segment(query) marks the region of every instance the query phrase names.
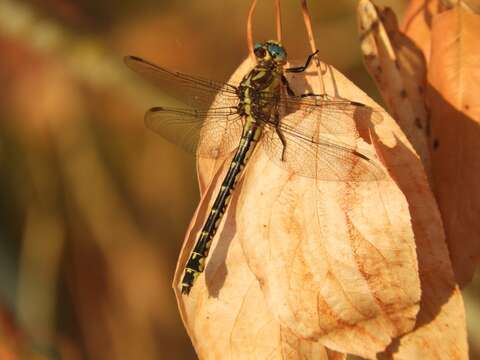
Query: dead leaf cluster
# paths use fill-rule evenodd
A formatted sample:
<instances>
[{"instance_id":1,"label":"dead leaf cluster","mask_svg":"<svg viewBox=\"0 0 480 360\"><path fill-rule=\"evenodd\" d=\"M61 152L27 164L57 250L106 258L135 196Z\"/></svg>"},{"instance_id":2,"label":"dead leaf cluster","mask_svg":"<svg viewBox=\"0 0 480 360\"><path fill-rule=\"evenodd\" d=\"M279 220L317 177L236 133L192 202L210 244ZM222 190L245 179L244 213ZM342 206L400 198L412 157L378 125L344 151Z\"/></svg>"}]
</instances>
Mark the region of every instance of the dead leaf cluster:
<instances>
[{"instance_id":1,"label":"dead leaf cluster","mask_svg":"<svg viewBox=\"0 0 480 360\"><path fill-rule=\"evenodd\" d=\"M367 358L422 359L467 359L467 350L464 307L456 277L465 280L471 275L478 250L478 224L473 221L480 203L474 184L480 173L475 153L478 114L473 91L477 83L474 72L479 57L473 54L473 28L478 24L477 15L458 7L440 12L429 2L413 1L401 28L391 10L380 10L367 0L361 0L358 7L362 49L367 67L377 83L391 116L384 112L383 122L355 135L356 147L375 153L387 176L382 181L359 183L336 183L293 177L275 165L259 149L252 157L214 240L206 268L188 297L181 296L178 287L185 263L229 165L228 158L216 161L200 159L198 165L201 200L187 233L174 280L174 286L182 318L199 357L203 359L341 359L352 353ZM333 67L322 63L322 85L314 70L289 79L294 88L301 92L309 89L319 93L324 85L327 94L362 102L376 108L380 107ZM254 64L247 59L229 80L235 85ZM415 6L431 15L428 23L419 19Z\"/></svg>"},{"instance_id":2,"label":"dead leaf cluster","mask_svg":"<svg viewBox=\"0 0 480 360\"><path fill-rule=\"evenodd\" d=\"M186 262L229 166L229 157L214 161L200 158L197 163L201 200L187 233L175 274L174 287L181 316L200 359L344 359L350 353L366 358L403 359L464 359L468 358L464 307L459 287L471 278L480 254L480 228L477 220L480 204L478 189L480 166L476 150L480 143L478 101L474 92L480 82L478 49L475 45L475 35L480 27L478 15L463 2L411 1L401 25L390 8L380 9L369 0L360 0L358 8L361 48L367 68L377 84L389 113L383 112L383 122L344 135L342 140L374 155L386 174L383 180L368 182L328 182L292 176L271 162L261 148L255 152L235 192L212 245L206 268L188 297L180 294L179 285ZM359 101L379 110L378 105L332 66L322 63L288 79L296 92L311 91ZM235 85L254 65L249 57L228 81Z\"/></svg>"}]
</instances>

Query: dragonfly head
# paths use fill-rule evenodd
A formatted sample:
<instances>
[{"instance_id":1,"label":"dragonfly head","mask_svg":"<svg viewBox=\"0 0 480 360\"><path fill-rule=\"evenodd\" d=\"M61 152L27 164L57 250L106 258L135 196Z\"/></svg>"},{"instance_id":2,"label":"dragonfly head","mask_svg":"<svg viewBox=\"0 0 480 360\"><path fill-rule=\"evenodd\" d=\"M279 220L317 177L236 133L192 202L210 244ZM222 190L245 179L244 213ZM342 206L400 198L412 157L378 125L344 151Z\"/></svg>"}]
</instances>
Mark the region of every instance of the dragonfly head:
<instances>
[{"instance_id":1,"label":"dragonfly head","mask_svg":"<svg viewBox=\"0 0 480 360\"><path fill-rule=\"evenodd\" d=\"M257 43L254 48L254 53L257 59L260 64L265 64L272 63L276 65L281 65L285 64L286 60L286 52L282 45L276 41L271 40L261 43Z\"/></svg>"}]
</instances>

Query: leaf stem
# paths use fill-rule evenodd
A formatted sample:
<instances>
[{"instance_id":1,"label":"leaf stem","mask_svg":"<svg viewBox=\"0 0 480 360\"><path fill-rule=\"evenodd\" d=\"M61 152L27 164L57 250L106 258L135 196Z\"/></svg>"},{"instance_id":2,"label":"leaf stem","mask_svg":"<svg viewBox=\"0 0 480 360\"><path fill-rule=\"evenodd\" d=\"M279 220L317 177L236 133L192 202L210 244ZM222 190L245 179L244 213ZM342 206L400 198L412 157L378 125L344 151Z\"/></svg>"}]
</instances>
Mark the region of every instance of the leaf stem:
<instances>
[{"instance_id":1,"label":"leaf stem","mask_svg":"<svg viewBox=\"0 0 480 360\"><path fill-rule=\"evenodd\" d=\"M310 46L312 53L318 50L316 44L311 21L311 17L308 9L306 0L300 0L305 27L307 32ZM314 58L317 68L318 75L320 82L323 95L326 93L326 90L323 78L323 73L320 62L317 55L316 54Z\"/></svg>"},{"instance_id":2,"label":"leaf stem","mask_svg":"<svg viewBox=\"0 0 480 360\"><path fill-rule=\"evenodd\" d=\"M281 3L280 5L281 0L275 0L275 6L276 20L276 24L277 42L278 40L281 44L282 42L282 29L281 10Z\"/></svg>"},{"instance_id":3,"label":"leaf stem","mask_svg":"<svg viewBox=\"0 0 480 360\"><path fill-rule=\"evenodd\" d=\"M252 61L255 61L255 57L253 53L253 29L252 24L253 20L253 16L256 8L257 0L253 0L249 9L247 19L247 46L249 54L250 57Z\"/></svg>"}]
</instances>

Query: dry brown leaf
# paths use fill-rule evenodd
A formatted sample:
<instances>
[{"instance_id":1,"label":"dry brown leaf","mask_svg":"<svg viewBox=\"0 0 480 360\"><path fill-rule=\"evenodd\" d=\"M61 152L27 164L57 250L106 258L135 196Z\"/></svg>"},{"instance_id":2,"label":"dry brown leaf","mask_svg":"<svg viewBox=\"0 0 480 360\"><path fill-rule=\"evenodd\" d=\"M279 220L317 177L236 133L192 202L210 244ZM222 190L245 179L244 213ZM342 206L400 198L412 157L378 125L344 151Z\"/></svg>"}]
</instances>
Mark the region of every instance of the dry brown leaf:
<instances>
[{"instance_id":1,"label":"dry brown leaf","mask_svg":"<svg viewBox=\"0 0 480 360\"><path fill-rule=\"evenodd\" d=\"M432 147L432 164L435 193L444 222L451 259L458 282L463 285L471 279L474 269L480 258L480 223L478 219L480 212L480 162L479 158L480 144L480 102L478 96L480 89L480 49L478 45L478 35L480 31L480 17L458 7L438 15L434 19L432 29L432 52L430 65L428 71L428 79L430 84L428 97L431 111Z\"/></svg>"},{"instance_id":2,"label":"dry brown leaf","mask_svg":"<svg viewBox=\"0 0 480 360\"><path fill-rule=\"evenodd\" d=\"M417 321L414 330L400 337L393 340L381 357L388 359L392 358L397 359L467 359L468 355L465 316L462 297L455 280L445 240L444 232L437 206L434 202L424 203L422 199L426 190L430 194L430 190L423 188L412 189L410 184L401 190L407 195L412 219L412 224L416 243L422 295ZM410 173L400 173L399 184L418 183L420 179L411 179ZM395 161L396 152L390 152L391 159L387 160ZM431 227L427 224L436 224Z\"/></svg>"},{"instance_id":3,"label":"dry brown leaf","mask_svg":"<svg viewBox=\"0 0 480 360\"><path fill-rule=\"evenodd\" d=\"M464 9L470 12L477 13L475 14L480 14L480 0L441 0L444 8L447 9L451 9L457 6L460 6Z\"/></svg>"},{"instance_id":4,"label":"dry brown leaf","mask_svg":"<svg viewBox=\"0 0 480 360\"><path fill-rule=\"evenodd\" d=\"M415 331L395 340L382 355L387 358L409 359L416 358L435 358L464 359L468 357L466 339L465 317L461 295L453 278L452 268L448 259L448 253L445 243L433 243L427 240L431 237L422 235L426 230L421 224L429 219L418 221L422 216L413 215L413 225L415 230L422 291L422 302ZM417 72L412 71L400 72L406 67L401 65L415 58L400 57L402 50L409 49L410 53L418 56L418 52L411 48L414 44L396 30L396 23L392 20L393 14L382 12L379 23L370 1L363 1L363 7L358 8L368 13L360 14L365 35L363 39L362 50L367 54L366 63L377 82L387 103L398 116L399 125L405 130L405 120L403 116L411 110L406 103L406 108L401 106L401 101L395 102L395 98L398 94L398 87L410 82L418 81L418 74L425 70L417 66ZM415 103L417 109L423 107L423 100L417 96ZM422 146L425 154L425 137ZM378 71L377 66L382 66L382 71ZM441 232L443 228L439 227L436 231ZM440 233L436 237L443 237ZM415 139L414 135L409 138Z\"/></svg>"},{"instance_id":5,"label":"dry brown leaf","mask_svg":"<svg viewBox=\"0 0 480 360\"><path fill-rule=\"evenodd\" d=\"M380 358L385 359L468 359L467 336L466 332L465 313L461 294L455 281L447 247L443 228L437 206L433 201L428 203L422 201L424 191L431 192L426 188L411 189L411 182L419 184L421 179L412 179L410 172L398 173L397 184L409 184L401 190L406 194L409 202L413 229L415 236L422 293L420 307L414 330L392 341ZM390 159L385 162L394 161L397 156L394 152L389 152Z\"/></svg>"},{"instance_id":6,"label":"dry brown leaf","mask_svg":"<svg viewBox=\"0 0 480 360\"><path fill-rule=\"evenodd\" d=\"M355 140L359 147L377 153L386 166L386 179L381 181L353 183L315 182L310 179L291 176L270 161L260 147L254 154L243 178L237 188L212 245L205 272L200 275L188 297L181 295L178 287L187 258L228 165L228 159L223 162L199 161L199 176L203 195L190 227L180 256L174 281L174 287L183 320L200 359L233 358L282 358L290 348L288 358L318 358L326 352L328 359L341 355L326 349L373 358L396 337L409 331L414 327L420 300L420 286L414 238L423 237L423 241L433 244L444 242L441 221L419 159L395 122L385 112L383 122L371 129L372 142L368 132ZM325 79L328 93L379 107L334 68L329 67ZM318 92L318 81L313 71L307 75L307 85L304 75L295 76L291 83L298 92L308 88ZM230 80L235 83L253 66L247 60Z\"/></svg>"},{"instance_id":7,"label":"dry brown leaf","mask_svg":"<svg viewBox=\"0 0 480 360\"><path fill-rule=\"evenodd\" d=\"M430 60L431 46L431 34L432 22L435 16L443 11L459 6L468 11L473 13L480 14L480 0L410 0L405 12L403 19L400 26L401 30L412 40L423 53L428 64Z\"/></svg>"},{"instance_id":8,"label":"dry brown leaf","mask_svg":"<svg viewBox=\"0 0 480 360\"><path fill-rule=\"evenodd\" d=\"M423 52L427 65L430 60L431 32L431 25L433 17L440 12L440 0L411 0L408 5L400 27L403 33L405 33L416 45Z\"/></svg>"},{"instance_id":9,"label":"dry brown leaf","mask_svg":"<svg viewBox=\"0 0 480 360\"><path fill-rule=\"evenodd\" d=\"M417 359L445 359L468 360L468 351L465 314L462 296L458 286L452 288L452 278L451 269L444 271L451 266L445 262L440 269L432 268L421 273L422 289L422 300L420 310L417 319L417 324L414 331L394 340L385 352L378 357L385 359L400 359L404 360ZM425 244L425 250L432 249L436 244ZM441 251L436 255L442 255L447 252Z\"/></svg>"},{"instance_id":10,"label":"dry brown leaf","mask_svg":"<svg viewBox=\"0 0 480 360\"><path fill-rule=\"evenodd\" d=\"M422 53L409 38L400 32L395 15L390 8L379 9L369 0L360 0L358 7L358 15L361 37L361 47L367 69L377 85L387 106L422 160L424 166L429 177L431 173L430 166L430 159L427 136L428 122L427 111L425 103L426 71L425 59Z\"/></svg>"}]
</instances>

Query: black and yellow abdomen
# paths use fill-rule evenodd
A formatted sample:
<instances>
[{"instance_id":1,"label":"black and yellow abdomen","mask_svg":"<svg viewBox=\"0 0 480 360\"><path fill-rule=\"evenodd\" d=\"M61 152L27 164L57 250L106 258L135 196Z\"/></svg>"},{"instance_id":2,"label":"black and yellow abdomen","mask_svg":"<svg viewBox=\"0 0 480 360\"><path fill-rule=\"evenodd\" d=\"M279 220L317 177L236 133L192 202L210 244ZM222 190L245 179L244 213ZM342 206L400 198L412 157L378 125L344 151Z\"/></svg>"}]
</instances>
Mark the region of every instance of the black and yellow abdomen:
<instances>
[{"instance_id":1,"label":"black and yellow abdomen","mask_svg":"<svg viewBox=\"0 0 480 360\"><path fill-rule=\"evenodd\" d=\"M228 171L223 181L219 192L211 209L208 217L204 225L187 263L182 281L182 294L189 294L195 280L200 273L204 271L206 258L207 258L211 244L225 212L227 205L235 186L238 181L249 158L250 157L261 134L262 128L253 121L247 118L247 122L238 148L231 163Z\"/></svg>"}]
</instances>

